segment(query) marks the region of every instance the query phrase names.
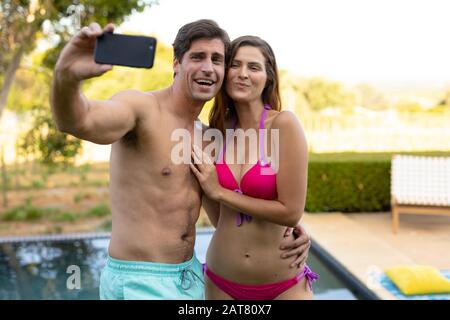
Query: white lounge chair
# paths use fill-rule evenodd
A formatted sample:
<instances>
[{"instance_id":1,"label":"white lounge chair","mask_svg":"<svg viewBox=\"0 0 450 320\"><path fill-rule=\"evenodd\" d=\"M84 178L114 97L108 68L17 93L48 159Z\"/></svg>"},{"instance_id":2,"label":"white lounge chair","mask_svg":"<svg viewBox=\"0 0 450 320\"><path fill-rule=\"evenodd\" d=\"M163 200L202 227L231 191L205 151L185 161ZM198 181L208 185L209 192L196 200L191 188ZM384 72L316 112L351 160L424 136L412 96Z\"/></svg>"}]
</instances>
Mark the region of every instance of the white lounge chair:
<instances>
[{"instance_id":1,"label":"white lounge chair","mask_svg":"<svg viewBox=\"0 0 450 320\"><path fill-rule=\"evenodd\" d=\"M391 171L391 197L392 227L393 233L397 233L399 225L399 215L408 213L413 214L446 215L450 215L450 157L435 157L396 155L392 158Z\"/></svg>"}]
</instances>

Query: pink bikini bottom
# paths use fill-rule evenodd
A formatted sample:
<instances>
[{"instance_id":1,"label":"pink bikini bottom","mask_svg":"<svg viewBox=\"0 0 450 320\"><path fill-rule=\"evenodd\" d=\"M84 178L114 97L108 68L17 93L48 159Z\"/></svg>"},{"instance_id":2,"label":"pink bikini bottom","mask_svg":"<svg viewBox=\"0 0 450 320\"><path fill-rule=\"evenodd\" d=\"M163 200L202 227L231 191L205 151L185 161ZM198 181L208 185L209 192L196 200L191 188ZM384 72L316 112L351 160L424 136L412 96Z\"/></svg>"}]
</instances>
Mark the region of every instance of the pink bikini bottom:
<instances>
[{"instance_id":1,"label":"pink bikini bottom","mask_svg":"<svg viewBox=\"0 0 450 320\"><path fill-rule=\"evenodd\" d=\"M204 272L213 283L224 292L236 300L273 300L282 293L290 288L306 277L310 289L312 290L312 282L316 281L320 276L312 271L306 264L302 272L298 273L295 277L284 281L269 284L257 285L253 285L241 284L227 280L215 274L204 264L203 267Z\"/></svg>"}]
</instances>

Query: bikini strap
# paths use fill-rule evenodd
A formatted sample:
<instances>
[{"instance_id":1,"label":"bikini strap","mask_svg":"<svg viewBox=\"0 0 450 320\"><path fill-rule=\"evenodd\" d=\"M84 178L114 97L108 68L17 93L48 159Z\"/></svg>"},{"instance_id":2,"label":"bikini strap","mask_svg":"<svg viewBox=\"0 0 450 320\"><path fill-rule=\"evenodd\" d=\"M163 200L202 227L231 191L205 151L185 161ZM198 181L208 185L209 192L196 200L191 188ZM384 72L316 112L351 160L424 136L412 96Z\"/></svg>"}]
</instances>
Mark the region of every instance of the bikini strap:
<instances>
[{"instance_id":1,"label":"bikini strap","mask_svg":"<svg viewBox=\"0 0 450 320\"><path fill-rule=\"evenodd\" d=\"M267 111L271 109L270 105L266 104L265 103L264 108L261 118L259 128L259 138L260 146L259 151L260 155L259 157L260 165L264 166L265 165L267 164L265 160L264 154L264 144L265 146L264 139L264 124L266 117L266 115Z\"/></svg>"}]
</instances>

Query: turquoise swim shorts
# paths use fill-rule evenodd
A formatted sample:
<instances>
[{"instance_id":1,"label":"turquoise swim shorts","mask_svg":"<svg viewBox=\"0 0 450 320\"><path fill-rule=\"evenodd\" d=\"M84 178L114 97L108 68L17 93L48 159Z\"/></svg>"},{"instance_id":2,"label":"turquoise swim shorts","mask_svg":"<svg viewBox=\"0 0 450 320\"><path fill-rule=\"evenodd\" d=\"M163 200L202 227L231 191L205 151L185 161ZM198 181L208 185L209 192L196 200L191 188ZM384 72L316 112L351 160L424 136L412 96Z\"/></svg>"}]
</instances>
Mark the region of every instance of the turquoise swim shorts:
<instances>
[{"instance_id":1,"label":"turquoise swim shorts","mask_svg":"<svg viewBox=\"0 0 450 320\"><path fill-rule=\"evenodd\" d=\"M106 264L101 273L100 282L100 299L105 300L204 300L204 278L201 264L195 255L188 261L178 264L173 264L133 261L127 261L115 259L108 256Z\"/></svg>"}]
</instances>

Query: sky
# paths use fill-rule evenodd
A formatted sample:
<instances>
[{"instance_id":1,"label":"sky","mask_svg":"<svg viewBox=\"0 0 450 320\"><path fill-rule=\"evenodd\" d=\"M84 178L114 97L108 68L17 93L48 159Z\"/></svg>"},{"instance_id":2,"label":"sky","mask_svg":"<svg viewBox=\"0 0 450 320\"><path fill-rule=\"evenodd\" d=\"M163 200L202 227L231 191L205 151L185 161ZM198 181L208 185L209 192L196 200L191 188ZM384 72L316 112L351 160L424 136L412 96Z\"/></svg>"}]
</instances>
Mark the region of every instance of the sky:
<instances>
[{"instance_id":1,"label":"sky","mask_svg":"<svg viewBox=\"0 0 450 320\"><path fill-rule=\"evenodd\" d=\"M321 77L353 84L361 82L385 84L403 83L434 86L450 85L450 1L443 0L273 0L159 0L159 4L142 13L134 14L116 32L139 32L156 34L161 41L168 45L172 43L179 28L186 23L203 18L213 19L228 32L231 39L248 34L260 36L272 46L280 69L286 69L293 73L306 77Z\"/></svg>"}]
</instances>

